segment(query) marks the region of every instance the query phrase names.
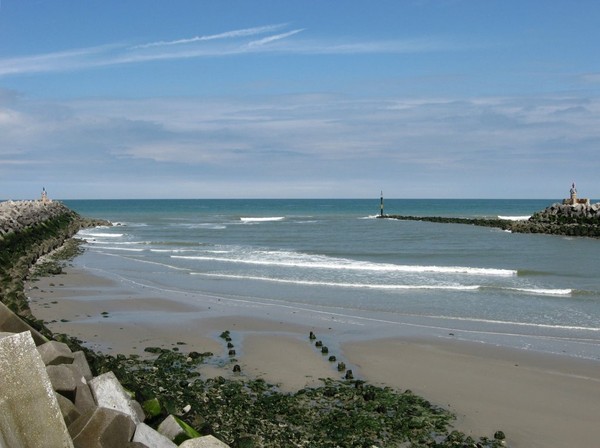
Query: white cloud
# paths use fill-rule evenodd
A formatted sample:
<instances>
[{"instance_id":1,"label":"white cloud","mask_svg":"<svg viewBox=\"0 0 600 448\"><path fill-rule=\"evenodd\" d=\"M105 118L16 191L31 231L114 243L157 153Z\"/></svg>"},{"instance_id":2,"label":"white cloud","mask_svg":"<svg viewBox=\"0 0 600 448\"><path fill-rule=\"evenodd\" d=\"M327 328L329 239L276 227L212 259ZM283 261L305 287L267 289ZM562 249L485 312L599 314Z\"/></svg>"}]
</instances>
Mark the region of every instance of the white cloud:
<instances>
[{"instance_id":1,"label":"white cloud","mask_svg":"<svg viewBox=\"0 0 600 448\"><path fill-rule=\"evenodd\" d=\"M22 97L0 99L0 149L1 190L21 181L39 182L49 175L75 183L88 182L113 184L123 178L138 186L152 178L157 183L230 183L241 187L237 196L279 182L307 195L320 180L327 179L329 192L337 185L340 193L346 191L349 184L390 183L413 189L420 185L432 196L432 188L460 195L473 177L494 179L495 183L524 183L564 173L580 182L595 178L600 165L596 152L600 137L596 118L600 112L600 100L561 96L519 98L503 97L456 100L451 98L395 99L353 99L331 95L295 95L254 98L203 98L93 99L38 103ZM159 189L147 195L162 195L165 190Z\"/></svg>"}]
</instances>

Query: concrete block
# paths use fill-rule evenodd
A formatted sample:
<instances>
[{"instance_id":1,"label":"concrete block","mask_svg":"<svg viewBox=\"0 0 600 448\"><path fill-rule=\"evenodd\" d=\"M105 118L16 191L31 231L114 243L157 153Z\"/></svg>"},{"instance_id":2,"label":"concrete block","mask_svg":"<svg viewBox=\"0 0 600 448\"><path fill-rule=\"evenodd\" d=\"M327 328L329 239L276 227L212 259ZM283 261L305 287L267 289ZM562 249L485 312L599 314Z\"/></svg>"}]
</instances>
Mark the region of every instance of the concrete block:
<instances>
[{"instance_id":1,"label":"concrete block","mask_svg":"<svg viewBox=\"0 0 600 448\"><path fill-rule=\"evenodd\" d=\"M0 409L0 439L5 446L13 448L40 447L72 448L73 444L68 432L57 400L43 362L36 348L31 334L27 331L0 339Z\"/></svg>"},{"instance_id":2,"label":"concrete block","mask_svg":"<svg viewBox=\"0 0 600 448\"><path fill-rule=\"evenodd\" d=\"M90 388L98 406L120 411L130 416L136 425L144 420L145 416L141 406L128 395L119 382L113 372L109 372L92 379L89 383Z\"/></svg>"},{"instance_id":3,"label":"concrete block","mask_svg":"<svg viewBox=\"0 0 600 448\"><path fill-rule=\"evenodd\" d=\"M177 445L160 433L144 423L141 423L137 425L135 433L133 438L133 442L139 442L149 447L156 448L177 448Z\"/></svg>"},{"instance_id":4,"label":"concrete block","mask_svg":"<svg viewBox=\"0 0 600 448\"><path fill-rule=\"evenodd\" d=\"M98 406L88 385L88 384L78 381L77 386L74 403L77 409L82 413L90 411Z\"/></svg>"},{"instance_id":5,"label":"concrete block","mask_svg":"<svg viewBox=\"0 0 600 448\"><path fill-rule=\"evenodd\" d=\"M185 435L185 432L173 415L169 415L159 424L158 428L158 432L167 438L172 441L176 439L179 436Z\"/></svg>"},{"instance_id":6,"label":"concrete block","mask_svg":"<svg viewBox=\"0 0 600 448\"><path fill-rule=\"evenodd\" d=\"M60 394L56 393L56 398L58 403L64 420L67 427L77 419L82 414L69 399Z\"/></svg>"},{"instance_id":7,"label":"concrete block","mask_svg":"<svg viewBox=\"0 0 600 448\"><path fill-rule=\"evenodd\" d=\"M45 367L54 391L62 395L73 402L75 401L77 386L77 381L72 370L66 365L50 365Z\"/></svg>"},{"instance_id":8,"label":"concrete block","mask_svg":"<svg viewBox=\"0 0 600 448\"><path fill-rule=\"evenodd\" d=\"M77 367L86 381L90 381L93 377L92 373L87 360L83 351L73 352L73 365Z\"/></svg>"},{"instance_id":9,"label":"concrete block","mask_svg":"<svg viewBox=\"0 0 600 448\"><path fill-rule=\"evenodd\" d=\"M197 438L185 440L181 445L180 443L179 448L230 448L230 446L211 435L208 435Z\"/></svg>"},{"instance_id":10,"label":"concrete block","mask_svg":"<svg viewBox=\"0 0 600 448\"><path fill-rule=\"evenodd\" d=\"M49 341L37 347L40 354L45 365L71 364L73 362L74 358L73 354L67 345L64 343L56 341Z\"/></svg>"},{"instance_id":11,"label":"concrete block","mask_svg":"<svg viewBox=\"0 0 600 448\"><path fill-rule=\"evenodd\" d=\"M135 430L135 425L131 418L125 414L115 410L104 408L97 408L82 415L69 426L69 431L71 434L75 448L109 448L124 447L130 442Z\"/></svg>"},{"instance_id":12,"label":"concrete block","mask_svg":"<svg viewBox=\"0 0 600 448\"><path fill-rule=\"evenodd\" d=\"M11 310L0 301L0 331L5 332L20 333L30 331L33 339L36 345L40 345L48 341L48 339L42 335L36 330L22 320Z\"/></svg>"}]
</instances>

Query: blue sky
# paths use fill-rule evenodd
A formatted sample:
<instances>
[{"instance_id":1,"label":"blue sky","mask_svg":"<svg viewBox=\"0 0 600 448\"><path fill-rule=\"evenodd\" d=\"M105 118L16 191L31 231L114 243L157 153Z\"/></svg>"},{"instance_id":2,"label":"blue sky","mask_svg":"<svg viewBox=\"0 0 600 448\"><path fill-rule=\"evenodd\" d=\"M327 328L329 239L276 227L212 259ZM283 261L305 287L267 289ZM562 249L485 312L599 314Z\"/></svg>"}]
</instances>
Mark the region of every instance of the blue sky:
<instances>
[{"instance_id":1,"label":"blue sky","mask_svg":"<svg viewBox=\"0 0 600 448\"><path fill-rule=\"evenodd\" d=\"M45 187L53 198L359 198L385 196L403 198L559 198L567 195L570 183L576 181L581 196L600 197L600 26L600 3L594 0L566 1L488 0L302 1L98 0L0 0L0 198L33 198Z\"/></svg>"}]
</instances>

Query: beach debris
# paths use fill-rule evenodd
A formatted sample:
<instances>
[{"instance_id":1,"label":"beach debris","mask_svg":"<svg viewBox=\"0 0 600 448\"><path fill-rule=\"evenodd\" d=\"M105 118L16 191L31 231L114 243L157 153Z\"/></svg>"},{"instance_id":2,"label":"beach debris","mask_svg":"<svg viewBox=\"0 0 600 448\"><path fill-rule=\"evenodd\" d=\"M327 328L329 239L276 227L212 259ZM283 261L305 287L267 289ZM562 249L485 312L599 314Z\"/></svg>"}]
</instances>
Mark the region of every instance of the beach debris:
<instances>
[{"instance_id":1,"label":"beach debris","mask_svg":"<svg viewBox=\"0 0 600 448\"><path fill-rule=\"evenodd\" d=\"M494 439L499 440L504 440L506 437L503 431L496 431L494 434Z\"/></svg>"},{"instance_id":2,"label":"beach debris","mask_svg":"<svg viewBox=\"0 0 600 448\"><path fill-rule=\"evenodd\" d=\"M230 331L228 330L223 331L220 335L220 338L225 339L230 338Z\"/></svg>"},{"instance_id":3,"label":"beach debris","mask_svg":"<svg viewBox=\"0 0 600 448\"><path fill-rule=\"evenodd\" d=\"M313 331L310 331L309 335L309 339L311 340L315 340L316 338L316 336Z\"/></svg>"},{"instance_id":4,"label":"beach debris","mask_svg":"<svg viewBox=\"0 0 600 448\"><path fill-rule=\"evenodd\" d=\"M251 434L241 434L236 440L234 444L235 447L246 448L260 448L266 446L261 440L261 438L255 435ZM215 444L215 448L219 448L219 446Z\"/></svg>"},{"instance_id":5,"label":"beach debris","mask_svg":"<svg viewBox=\"0 0 600 448\"><path fill-rule=\"evenodd\" d=\"M145 347L144 349L144 353L145 352L156 354L161 353L163 349L159 347Z\"/></svg>"}]
</instances>

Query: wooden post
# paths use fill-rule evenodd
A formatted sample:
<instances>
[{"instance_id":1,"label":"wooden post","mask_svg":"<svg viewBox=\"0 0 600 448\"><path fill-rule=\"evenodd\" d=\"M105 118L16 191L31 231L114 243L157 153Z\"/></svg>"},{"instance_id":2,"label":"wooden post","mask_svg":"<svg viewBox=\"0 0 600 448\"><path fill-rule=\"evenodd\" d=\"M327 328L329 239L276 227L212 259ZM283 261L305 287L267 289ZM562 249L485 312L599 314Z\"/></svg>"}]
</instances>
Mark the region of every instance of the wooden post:
<instances>
[{"instance_id":1,"label":"wooden post","mask_svg":"<svg viewBox=\"0 0 600 448\"><path fill-rule=\"evenodd\" d=\"M380 216L383 217L384 215L384 206L383 193L381 190L380 205Z\"/></svg>"}]
</instances>

